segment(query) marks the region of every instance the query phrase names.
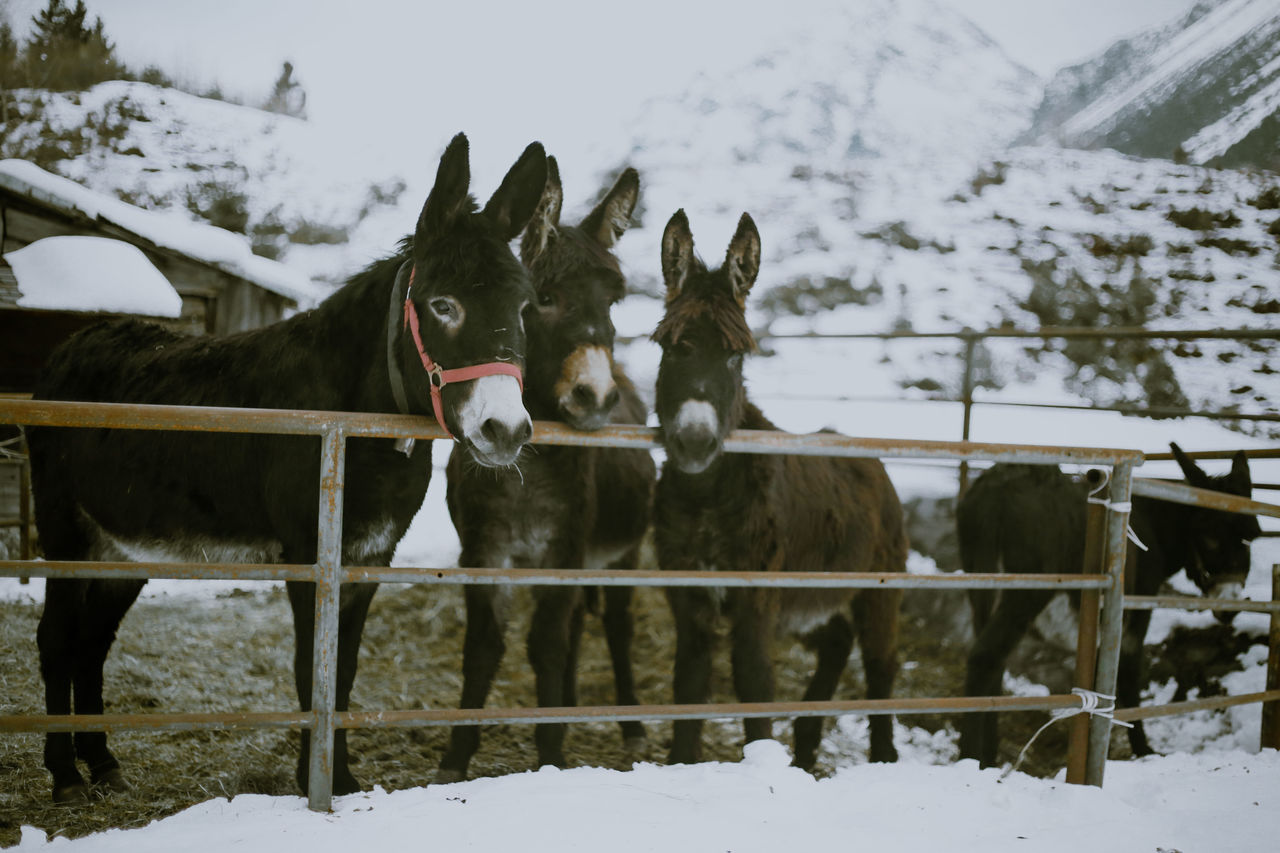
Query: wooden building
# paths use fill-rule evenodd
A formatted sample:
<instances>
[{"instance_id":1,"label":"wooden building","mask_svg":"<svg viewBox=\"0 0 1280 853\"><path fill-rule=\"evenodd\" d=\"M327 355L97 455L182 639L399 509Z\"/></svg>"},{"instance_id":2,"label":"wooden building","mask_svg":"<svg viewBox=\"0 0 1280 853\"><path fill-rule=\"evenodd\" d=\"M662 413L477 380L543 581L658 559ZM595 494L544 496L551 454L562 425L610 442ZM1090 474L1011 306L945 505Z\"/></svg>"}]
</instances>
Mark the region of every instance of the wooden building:
<instances>
[{"instance_id":1,"label":"wooden building","mask_svg":"<svg viewBox=\"0 0 1280 853\"><path fill-rule=\"evenodd\" d=\"M150 212L91 191L67 179L52 175L25 161L0 160L0 256L49 236L80 235L114 238L139 248L182 297L181 319L166 321L197 333L221 335L266 325L319 300L323 293L307 277L279 263L251 254L247 238L214 227L181 220L180 214ZM92 307L52 311L24 308L18 304L17 284L9 266L0 257L0 393L27 393L50 350L71 333L104 315Z\"/></svg>"},{"instance_id":2,"label":"wooden building","mask_svg":"<svg viewBox=\"0 0 1280 853\"><path fill-rule=\"evenodd\" d=\"M93 236L124 241L139 249L181 297L180 316L155 320L199 334L222 335L266 325L319 301L324 292L305 276L280 263L253 255L246 238L215 227L185 221L180 214L146 211L88 189L22 160L0 160L0 396L28 396L50 351L80 328L112 314L93 304L69 305L56 309L24 307L17 277L3 256L44 238L59 236ZM20 493L24 491L25 465L16 442L17 428L0 425L0 559L6 549L16 557L12 532L23 526Z\"/></svg>"}]
</instances>

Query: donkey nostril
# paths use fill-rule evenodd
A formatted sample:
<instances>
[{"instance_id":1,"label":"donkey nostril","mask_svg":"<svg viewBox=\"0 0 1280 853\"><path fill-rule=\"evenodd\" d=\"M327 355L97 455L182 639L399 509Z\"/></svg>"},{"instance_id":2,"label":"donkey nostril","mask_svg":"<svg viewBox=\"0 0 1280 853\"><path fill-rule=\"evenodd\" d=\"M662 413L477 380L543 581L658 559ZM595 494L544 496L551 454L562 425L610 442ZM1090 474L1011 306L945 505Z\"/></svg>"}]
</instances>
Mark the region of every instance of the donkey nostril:
<instances>
[{"instance_id":1,"label":"donkey nostril","mask_svg":"<svg viewBox=\"0 0 1280 853\"><path fill-rule=\"evenodd\" d=\"M532 434L531 423L526 419L513 426L509 425L498 419L490 418L483 422L480 431L482 436L494 446L505 447L521 445L528 442Z\"/></svg>"},{"instance_id":2,"label":"donkey nostril","mask_svg":"<svg viewBox=\"0 0 1280 853\"><path fill-rule=\"evenodd\" d=\"M605 401L605 408L611 410L618 404L620 395L618 389L615 387L610 390L606 396Z\"/></svg>"},{"instance_id":3,"label":"donkey nostril","mask_svg":"<svg viewBox=\"0 0 1280 853\"><path fill-rule=\"evenodd\" d=\"M583 384L578 384L573 388L572 395L573 401L580 406L592 406L596 401L596 397L594 389L587 385Z\"/></svg>"},{"instance_id":4,"label":"donkey nostril","mask_svg":"<svg viewBox=\"0 0 1280 853\"><path fill-rule=\"evenodd\" d=\"M675 450L690 458L697 459L708 457L715 449L715 438L711 433L701 430L694 431L680 431L674 437Z\"/></svg>"}]
</instances>

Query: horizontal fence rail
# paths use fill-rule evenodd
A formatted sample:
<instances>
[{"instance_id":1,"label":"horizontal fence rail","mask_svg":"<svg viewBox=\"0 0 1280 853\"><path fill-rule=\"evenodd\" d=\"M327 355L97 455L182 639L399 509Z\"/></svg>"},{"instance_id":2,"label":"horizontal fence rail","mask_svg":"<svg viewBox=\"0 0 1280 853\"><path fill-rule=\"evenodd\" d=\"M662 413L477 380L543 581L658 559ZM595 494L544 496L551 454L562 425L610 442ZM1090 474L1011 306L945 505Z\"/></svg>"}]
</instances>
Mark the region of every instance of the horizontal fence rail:
<instances>
[{"instance_id":1,"label":"horizontal fence rail","mask_svg":"<svg viewBox=\"0 0 1280 853\"><path fill-rule=\"evenodd\" d=\"M91 563L0 561L0 576L147 578L206 578L249 581L303 581L317 584L313 712L0 716L0 731L53 731L126 729L299 728L313 730L310 807L327 810L331 801L333 733L335 729L392 726L567 722L588 720L689 719L1041 710L1059 710L1080 706L1077 696L923 698L821 703L747 703L688 706L657 705L485 710L335 711L334 690L338 593L342 583L373 582L456 584L869 588L1014 589L1085 590L1103 602L1097 685L1102 692L1113 691L1118 657L1127 502L1132 492L1206 506L1205 490L1167 491L1159 481L1134 481L1130 471L1144 459L1140 451L1126 449L856 438L824 433L802 435L744 430L732 432L724 449L733 452L863 458L967 460L1111 466L1112 505L1106 512L1104 573L1060 575L853 573L790 573L786 576L748 572L614 572L571 569L400 568L341 566L340 545L346 438L446 438L435 421L421 417L354 413L0 400L0 422L38 426L192 430L317 437L322 465L317 564ZM532 442L567 446L651 449L659 446L658 430L640 426L613 426L588 434L558 424L537 422ZM1089 747L1089 781L1099 785L1110 722L1096 719ZM1226 509L1280 516L1280 508L1236 498Z\"/></svg>"},{"instance_id":2,"label":"horizontal fence rail","mask_svg":"<svg viewBox=\"0 0 1280 853\"><path fill-rule=\"evenodd\" d=\"M336 712L336 727L350 729L425 726L482 725L776 717L836 716L854 714L892 714L896 715L1004 711L1051 711L1080 706L1079 697L1068 694L1026 697L964 697L940 699L912 698L818 702L716 703L693 705L575 706L569 707L397 710ZM311 712L226 712L197 714L189 713L77 715L0 715L0 730L27 732L106 731L128 730L171 731L265 728L315 728L315 717Z\"/></svg>"},{"instance_id":3,"label":"horizontal fence rail","mask_svg":"<svg viewBox=\"0 0 1280 853\"><path fill-rule=\"evenodd\" d=\"M1280 506L1218 491L1200 488L1177 482L1145 478L1134 478L1133 494L1175 503L1238 513L1280 518Z\"/></svg>"}]
</instances>

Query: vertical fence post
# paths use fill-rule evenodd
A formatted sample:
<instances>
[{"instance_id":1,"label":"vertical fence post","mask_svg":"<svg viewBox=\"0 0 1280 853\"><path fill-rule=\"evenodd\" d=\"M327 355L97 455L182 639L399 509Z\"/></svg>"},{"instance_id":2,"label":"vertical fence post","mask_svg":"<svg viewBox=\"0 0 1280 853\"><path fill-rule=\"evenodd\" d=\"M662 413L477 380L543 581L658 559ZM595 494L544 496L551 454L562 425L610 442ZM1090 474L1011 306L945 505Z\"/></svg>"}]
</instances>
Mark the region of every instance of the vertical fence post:
<instances>
[{"instance_id":1,"label":"vertical fence post","mask_svg":"<svg viewBox=\"0 0 1280 853\"><path fill-rule=\"evenodd\" d=\"M1075 677L1075 686L1091 690L1095 687L1100 599L1098 589L1081 590L1080 596ZM1106 508L1102 503L1086 503L1086 522L1082 574L1103 574L1103 537L1106 521ZM1090 719L1087 715L1077 715L1070 721L1066 782L1073 784L1084 784L1086 780L1086 768L1089 739ZM1088 471L1088 484L1096 489L1103 473L1096 469ZM1105 500L1109 491L1104 487L1091 494Z\"/></svg>"},{"instance_id":2,"label":"vertical fence post","mask_svg":"<svg viewBox=\"0 0 1280 853\"><path fill-rule=\"evenodd\" d=\"M1270 691L1280 689L1280 614L1274 611L1270 614L1269 651L1265 690ZM1260 748L1280 749L1280 701L1263 702ZM1280 564L1273 564L1272 569L1272 602L1280 601Z\"/></svg>"},{"instance_id":3,"label":"vertical fence post","mask_svg":"<svg viewBox=\"0 0 1280 853\"><path fill-rule=\"evenodd\" d=\"M967 327L960 333L965 343L964 366L962 381L962 400L963 406L962 441L970 440L971 416L973 401L973 385L974 357L977 340L977 333ZM962 497L967 489L969 477L969 466L967 460L961 460L959 468L959 486L958 497Z\"/></svg>"},{"instance_id":4,"label":"vertical fence post","mask_svg":"<svg viewBox=\"0 0 1280 853\"><path fill-rule=\"evenodd\" d=\"M331 427L322 434L319 522L315 593L315 630L313 648L312 728L309 773L308 805L312 810L327 811L331 808L333 780L333 760L336 713L336 689L339 609L341 584L341 549L345 455L345 435L340 428Z\"/></svg>"},{"instance_id":5,"label":"vertical fence post","mask_svg":"<svg viewBox=\"0 0 1280 853\"><path fill-rule=\"evenodd\" d=\"M1110 582L1104 590L1096 682L1096 691L1115 696L1122 639L1123 618L1124 577L1128 523L1130 509L1133 462L1120 462L1113 467L1105 530L1105 568ZM1098 716L1091 716L1085 783L1101 787L1110 743L1111 720Z\"/></svg>"}]
</instances>

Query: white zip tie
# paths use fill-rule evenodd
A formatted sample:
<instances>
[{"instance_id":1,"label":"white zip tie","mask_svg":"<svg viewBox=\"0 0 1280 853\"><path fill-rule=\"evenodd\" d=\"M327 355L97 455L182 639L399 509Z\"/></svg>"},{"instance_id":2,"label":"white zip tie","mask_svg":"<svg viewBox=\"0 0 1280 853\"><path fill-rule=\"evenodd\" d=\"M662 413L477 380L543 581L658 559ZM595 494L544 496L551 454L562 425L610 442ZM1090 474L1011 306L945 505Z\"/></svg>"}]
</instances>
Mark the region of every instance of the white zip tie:
<instances>
[{"instance_id":1,"label":"white zip tie","mask_svg":"<svg viewBox=\"0 0 1280 853\"><path fill-rule=\"evenodd\" d=\"M1083 713L1104 718L1117 725L1132 728L1133 724L1129 722L1115 719L1113 715L1116 709L1114 695L1103 694L1080 687L1074 687L1071 692L1082 700L1079 708L1071 707L1054 710L1050 714L1050 719L1035 732L1020 752L1016 761L1005 768L1000 777L1002 780L1018 770L1032 745L1042 732L1055 723ZM1099 708L1099 701L1104 699L1110 702L1109 706Z\"/></svg>"}]
</instances>

